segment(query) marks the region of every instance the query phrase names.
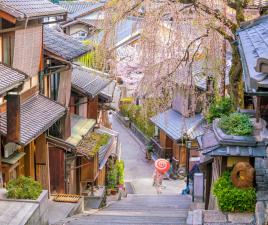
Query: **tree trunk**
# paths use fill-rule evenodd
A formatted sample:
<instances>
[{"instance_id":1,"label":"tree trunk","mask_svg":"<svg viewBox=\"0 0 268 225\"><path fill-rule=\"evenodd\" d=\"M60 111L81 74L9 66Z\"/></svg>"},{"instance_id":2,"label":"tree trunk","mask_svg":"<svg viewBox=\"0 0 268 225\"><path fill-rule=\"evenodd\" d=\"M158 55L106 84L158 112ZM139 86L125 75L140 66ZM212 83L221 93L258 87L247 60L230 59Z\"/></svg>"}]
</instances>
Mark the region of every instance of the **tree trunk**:
<instances>
[{"instance_id":1,"label":"tree trunk","mask_svg":"<svg viewBox=\"0 0 268 225\"><path fill-rule=\"evenodd\" d=\"M232 44L232 63L229 75L230 81L230 95L234 103L234 106L243 108L244 106L244 86L242 76L242 67L238 50L238 47Z\"/></svg>"}]
</instances>

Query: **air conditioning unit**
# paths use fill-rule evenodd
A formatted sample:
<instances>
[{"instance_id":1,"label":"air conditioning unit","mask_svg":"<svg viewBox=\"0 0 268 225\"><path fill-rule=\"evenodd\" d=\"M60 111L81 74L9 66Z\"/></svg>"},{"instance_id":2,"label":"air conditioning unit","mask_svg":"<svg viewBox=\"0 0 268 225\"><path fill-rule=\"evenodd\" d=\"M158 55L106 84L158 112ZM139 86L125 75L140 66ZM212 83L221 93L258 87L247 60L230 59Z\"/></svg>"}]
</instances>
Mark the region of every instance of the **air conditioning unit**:
<instances>
[{"instance_id":1,"label":"air conditioning unit","mask_svg":"<svg viewBox=\"0 0 268 225\"><path fill-rule=\"evenodd\" d=\"M14 143L9 143L5 145L4 150L4 158L8 158L9 157L16 151L17 151L18 147L18 145Z\"/></svg>"}]
</instances>

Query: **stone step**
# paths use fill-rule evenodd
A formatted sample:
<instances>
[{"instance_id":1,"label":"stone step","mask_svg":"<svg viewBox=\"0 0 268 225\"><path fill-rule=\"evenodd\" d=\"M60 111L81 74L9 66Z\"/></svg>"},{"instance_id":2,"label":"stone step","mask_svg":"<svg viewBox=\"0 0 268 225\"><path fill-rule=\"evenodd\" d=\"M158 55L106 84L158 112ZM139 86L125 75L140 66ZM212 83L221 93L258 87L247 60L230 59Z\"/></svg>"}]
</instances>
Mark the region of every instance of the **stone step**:
<instances>
[{"instance_id":1,"label":"stone step","mask_svg":"<svg viewBox=\"0 0 268 225\"><path fill-rule=\"evenodd\" d=\"M149 210L145 211L139 210L141 211L135 210L127 211L108 211L102 210L98 212L98 215L107 216L134 216L134 215L138 217L144 216L149 217L174 217L179 218L186 217L188 212L188 210L184 210L174 211L175 210L169 211L157 211Z\"/></svg>"},{"instance_id":2,"label":"stone step","mask_svg":"<svg viewBox=\"0 0 268 225\"><path fill-rule=\"evenodd\" d=\"M189 209L191 205L191 199L189 196L169 195L138 195L134 194L132 195L128 195L128 198L122 200L114 203L103 209L93 214L89 215L81 215L67 219L61 223L57 223L57 225L62 225L64 224L73 225L133 225L138 224L149 225L185 225Z\"/></svg>"},{"instance_id":3,"label":"stone step","mask_svg":"<svg viewBox=\"0 0 268 225\"><path fill-rule=\"evenodd\" d=\"M150 217L138 217L134 216L132 217L128 216L128 217L123 216L119 216L115 217L107 216L108 217L102 216L92 215L87 218L83 217L76 220L74 220L70 223L66 223L66 224L77 225L86 225L97 224L106 225L110 224L113 225L122 224L126 225L141 224L147 224L154 225L158 224L165 225L170 224L174 225L181 224L181 225L186 223L186 218L176 218L164 217L160 218Z\"/></svg>"}]
</instances>

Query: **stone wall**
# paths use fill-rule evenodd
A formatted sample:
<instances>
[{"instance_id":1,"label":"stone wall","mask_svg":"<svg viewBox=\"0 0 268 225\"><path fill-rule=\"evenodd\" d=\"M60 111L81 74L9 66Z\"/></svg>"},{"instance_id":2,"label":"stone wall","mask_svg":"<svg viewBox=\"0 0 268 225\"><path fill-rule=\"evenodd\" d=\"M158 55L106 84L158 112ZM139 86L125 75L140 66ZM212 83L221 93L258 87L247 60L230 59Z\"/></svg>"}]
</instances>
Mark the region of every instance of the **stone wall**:
<instances>
[{"instance_id":1,"label":"stone wall","mask_svg":"<svg viewBox=\"0 0 268 225\"><path fill-rule=\"evenodd\" d=\"M6 190L1 188L0 193L1 198L0 201L0 208L4 208L8 210L4 211L2 210L2 218L0 219L4 224L23 225L47 225L49 224L48 219L48 192L45 190L43 191L37 200L10 199L6 199Z\"/></svg>"},{"instance_id":2,"label":"stone wall","mask_svg":"<svg viewBox=\"0 0 268 225\"><path fill-rule=\"evenodd\" d=\"M238 225L256 225L255 220L254 213L223 213L219 211L215 210L202 210L198 209L190 212L189 213L187 220L187 224L190 225L230 225L234 224Z\"/></svg>"},{"instance_id":3,"label":"stone wall","mask_svg":"<svg viewBox=\"0 0 268 225\"><path fill-rule=\"evenodd\" d=\"M256 225L264 225L268 223L268 188L267 190L268 184L268 159L256 158L255 161L256 182L257 192L257 201L255 215L256 213Z\"/></svg>"}]
</instances>

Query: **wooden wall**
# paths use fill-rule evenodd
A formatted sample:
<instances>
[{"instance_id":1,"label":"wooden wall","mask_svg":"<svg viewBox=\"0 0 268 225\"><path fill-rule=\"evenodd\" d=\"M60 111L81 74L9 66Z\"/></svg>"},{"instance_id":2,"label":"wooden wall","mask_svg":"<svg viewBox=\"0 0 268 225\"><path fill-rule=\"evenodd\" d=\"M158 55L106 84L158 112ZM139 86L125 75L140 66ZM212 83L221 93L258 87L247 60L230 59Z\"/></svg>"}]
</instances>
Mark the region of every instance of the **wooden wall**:
<instances>
[{"instance_id":1,"label":"wooden wall","mask_svg":"<svg viewBox=\"0 0 268 225\"><path fill-rule=\"evenodd\" d=\"M100 170L97 181L97 185L101 186L105 186L106 174L106 167L105 166L101 169L103 170Z\"/></svg>"},{"instance_id":2,"label":"wooden wall","mask_svg":"<svg viewBox=\"0 0 268 225\"><path fill-rule=\"evenodd\" d=\"M81 167L81 181L92 181L96 178L98 171L98 162L97 157L95 157L90 160L85 157L82 158Z\"/></svg>"},{"instance_id":3,"label":"wooden wall","mask_svg":"<svg viewBox=\"0 0 268 225\"><path fill-rule=\"evenodd\" d=\"M61 149L54 147L50 147L49 150L49 154L50 168L49 166L50 172L50 189L52 194L55 193L65 193L65 151Z\"/></svg>"},{"instance_id":4,"label":"wooden wall","mask_svg":"<svg viewBox=\"0 0 268 225\"><path fill-rule=\"evenodd\" d=\"M49 173L49 160L48 145L46 140L46 136L45 134L41 134L36 140L36 154L35 158L36 168L36 180L40 182L42 185L43 189L50 190Z\"/></svg>"},{"instance_id":5,"label":"wooden wall","mask_svg":"<svg viewBox=\"0 0 268 225\"><path fill-rule=\"evenodd\" d=\"M94 97L96 98L88 98L87 114L88 119L95 119L97 122L98 116L98 96Z\"/></svg>"}]
</instances>

